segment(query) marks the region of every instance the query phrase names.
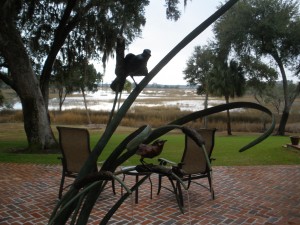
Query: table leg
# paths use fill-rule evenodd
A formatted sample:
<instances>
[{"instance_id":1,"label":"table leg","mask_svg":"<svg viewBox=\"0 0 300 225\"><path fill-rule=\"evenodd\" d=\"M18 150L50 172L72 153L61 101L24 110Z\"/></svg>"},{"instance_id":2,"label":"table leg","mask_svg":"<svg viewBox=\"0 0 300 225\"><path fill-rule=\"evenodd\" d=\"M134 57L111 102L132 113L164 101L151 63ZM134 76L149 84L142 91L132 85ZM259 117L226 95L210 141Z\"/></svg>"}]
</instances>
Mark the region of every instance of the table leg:
<instances>
[{"instance_id":1,"label":"table leg","mask_svg":"<svg viewBox=\"0 0 300 225\"><path fill-rule=\"evenodd\" d=\"M153 188L152 181L150 177L150 176L148 177L150 184L150 197L152 200L152 196ZM135 191L135 203L138 204L138 193L139 195L138 191L139 187L137 187ZM139 176L142 174L135 174L135 182L138 183L139 181ZM123 179L121 180L125 181L125 176L126 176L124 172L123 177ZM121 187L121 195L123 195L123 187ZM134 174L130 174L128 175L132 175Z\"/></svg>"},{"instance_id":2,"label":"table leg","mask_svg":"<svg viewBox=\"0 0 300 225\"><path fill-rule=\"evenodd\" d=\"M150 175L149 178L148 177L150 184L150 197L152 200L152 181Z\"/></svg>"},{"instance_id":3,"label":"table leg","mask_svg":"<svg viewBox=\"0 0 300 225\"><path fill-rule=\"evenodd\" d=\"M135 191L135 203L138 204L138 189L139 189L138 187ZM136 184L139 180L139 175L136 175Z\"/></svg>"}]
</instances>

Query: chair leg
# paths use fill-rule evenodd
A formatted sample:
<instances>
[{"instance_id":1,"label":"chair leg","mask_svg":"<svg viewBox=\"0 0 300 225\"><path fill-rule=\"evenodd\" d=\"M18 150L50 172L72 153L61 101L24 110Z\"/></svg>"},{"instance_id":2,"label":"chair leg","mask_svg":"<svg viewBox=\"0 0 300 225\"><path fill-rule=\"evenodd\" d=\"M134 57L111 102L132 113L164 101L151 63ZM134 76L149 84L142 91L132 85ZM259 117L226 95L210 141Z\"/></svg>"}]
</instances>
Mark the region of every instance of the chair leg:
<instances>
[{"instance_id":1,"label":"chair leg","mask_svg":"<svg viewBox=\"0 0 300 225\"><path fill-rule=\"evenodd\" d=\"M63 171L60 185L58 198L61 199L62 195L64 182L65 178L65 175Z\"/></svg>"},{"instance_id":2,"label":"chair leg","mask_svg":"<svg viewBox=\"0 0 300 225\"><path fill-rule=\"evenodd\" d=\"M115 182L113 178L112 181L112 190L114 195L116 195L115 186Z\"/></svg>"},{"instance_id":3,"label":"chair leg","mask_svg":"<svg viewBox=\"0 0 300 225\"><path fill-rule=\"evenodd\" d=\"M207 178L208 176L208 180L211 194L213 201L215 198L214 191L212 181L211 173L209 171Z\"/></svg>"},{"instance_id":4,"label":"chair leg","mask_svg":"<svg viewBox=\"0 0 300 225\"><path fill-rule=\"evenodd\" d=\"M189 175L188 183L187 188L188 190L190 188L191 180L191 175Z\"/></svg>"},{"instance_id":5,"label":"chair leg","mask_svg":"<svg viewBox=\"0 0 300 225\"><path fill-rule=\"evenodd\" d=\"M159 195L161 189L162 181L162 175L159 174L158 177L158 188L157 195Z\"/></svg>"},{"instance_id":6,"label":"chair leg","mask_svg":"<svg viewBox=\"0 0 300 225\"><path fill-rule=\"evenodd\" d=\"M176 194L178 194L179 200L179 204L181 205L182 209L182 211L184 206L183 195L181 187L181 185L177 180L176 185Z\"/></svg>"},{"instance_id":7,"label":"chair leg","mask_svg":"<svg viewBox=\"0 0 300 225\"><path fill-rule=\"evenodd\" d=\"M213 188L211 192L212 200L216 199L215 198L214 190Z\"/></svg>"},{"instance_id":8,"label":"chair leg","mask_svg":"<svg viewBox=\"0 0 300 225\"><path fill-rule=\"evenodd\" d=\"M173 189L174 190L167 188L168 190L174 193L178 206L181 212L184 213L184 204L182 191L180 182L176 181L176 184L174 181L170 176L167 176L170 182ZM158 187L158 194L159 194L161 186L162 179L162 175L159 175Z\"/></svg>"},{"instance_id":9,"label":"chair leg","mask_svg":"<svg viewBox=\"0 0 300 225\"><path fill-rule=\"evenodd\" d=\"M123 186L121 184L121 196L123 196ZM125 178L125 174L123 172L123 176L122 180L124 183Z\"/></svg>"}]
</instances>

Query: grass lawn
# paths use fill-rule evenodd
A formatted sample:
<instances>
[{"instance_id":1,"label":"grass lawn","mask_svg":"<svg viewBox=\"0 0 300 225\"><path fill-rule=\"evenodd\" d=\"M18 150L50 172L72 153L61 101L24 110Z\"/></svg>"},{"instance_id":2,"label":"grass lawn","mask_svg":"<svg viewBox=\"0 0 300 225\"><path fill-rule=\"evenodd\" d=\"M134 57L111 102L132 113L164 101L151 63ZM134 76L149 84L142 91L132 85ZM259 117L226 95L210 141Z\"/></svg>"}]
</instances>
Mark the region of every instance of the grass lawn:
<instances>
[{"instance_id":1,"label":"grass lawn","mask_svg":"<svg viewBox=\"0 0 300 225\"><path fill-rule=\"evenodd\" d=\"M217 132L216 135L216 142L212 157L217 159L213 163L213 165L231 166L235 165L272 165L295 164L300 164L300 151L282 147L284 145L290 142L289 137L272 136L256 146L242 153L238 152L239 149L256 138L260 134L240 134L236 133L232 136L226 136ZM53 164L60 164L60 162L57 158L60 154L32 154L14 153L13 150L27 147L26 137L21 125L8 124L2 125L1 123L0 134L0 162L32 163ZM179 161L182 154L184 143L184 137L180 134L171 134L161 137L168 140L162 153L159 157L163 157L175 161ZM122 130L115 133L101 156L100 155L99 161L104 160L114 149L130 132L129 130ZM103 130L90 130L91 138L90 137L91 147L95 146ZM134 156L127 161L125 165L133 165L139 163L139 156ZM157 158L146 161L149 162L157 163ZM56 128L54 128L55 135L57 136Z\"/></svg>"}]
</instances>

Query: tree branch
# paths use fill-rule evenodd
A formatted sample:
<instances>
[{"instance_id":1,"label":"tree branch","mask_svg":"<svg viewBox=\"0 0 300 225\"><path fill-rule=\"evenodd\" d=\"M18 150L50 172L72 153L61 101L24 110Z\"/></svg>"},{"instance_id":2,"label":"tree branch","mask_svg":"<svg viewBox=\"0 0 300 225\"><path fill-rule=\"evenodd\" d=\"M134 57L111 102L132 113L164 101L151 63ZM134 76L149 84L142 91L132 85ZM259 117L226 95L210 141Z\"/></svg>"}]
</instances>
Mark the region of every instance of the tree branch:
<instances>
[{"instance_id":1,"label":"tree branch","mask_svg":"<svg viewBox=\"0 0 300 225\"><path fill-rule=\"evenodd\" d=\"M54 40L47 58L45 62L40 80L40 85L41 89L46 105L48 105L48 87L49 81L51 74L52 67L57 55L64 43L67 37L72 30L77 26L81 19L94 5L93 1L91 1L83 8L72 18L70 16L78 1L76 0L69 0L63 15L59 24L54 34Z\"/></svg>"},{"instance_id":2,"label":"tree branch","mask_svg":"<svg viewBox=\"0 0 300 225\"><path fill-rule=\"evenodd\" d=\"M9 78L8 75L2 72L0 72L0 78L2 81L13 89L16 90L15 86L12 80L12 79Z\"/></svg>"},{"instance_id":3,"label":"tree branch","mask_svg":"<svg viewBox=\"0 0 300 225\"><path fill-rule=\"evenodd\" d=\"M300 82L298 82L298 84L296 88L294 93L291 94L293 94L291 98L291 103L295 101L295 100L300 94Z\"/></svg>"}]
</instances>

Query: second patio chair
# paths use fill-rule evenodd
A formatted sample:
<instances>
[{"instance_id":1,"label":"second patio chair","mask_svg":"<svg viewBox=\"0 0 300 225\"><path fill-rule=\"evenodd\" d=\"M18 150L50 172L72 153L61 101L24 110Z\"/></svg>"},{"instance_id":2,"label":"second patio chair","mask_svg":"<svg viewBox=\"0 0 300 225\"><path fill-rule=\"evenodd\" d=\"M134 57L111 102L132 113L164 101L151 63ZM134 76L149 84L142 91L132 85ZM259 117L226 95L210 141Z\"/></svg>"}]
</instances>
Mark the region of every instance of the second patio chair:
<instances>
[{"instance_id":1,"label":"second patio chair","mask_svg":"<svg viewBox=\"0 0 300 225\"><path fill-rule=\"evenodd\" d=\"M59 200L62 196L62 193L64 189L64 182L66 177L76 178L80 170L89 156L91 152L90 147L90 139L88 129L78 128L62 127L58 126L57 128L59 133L59 140L60 148L62 153L62 157L58 157L61 159L63 168L62 169L62 176L59 191L59 196L58 194ZM113 193L115 194L114 180L112 180L112 185ZM97 163L95 165L94 171L97 172Z\"/></svg>"},{"instance_id":2,"label":"second patio chair","mask_svg":"<svg viewBox=\"0 0 300 225\"><path fill-rule=\"evenodd\" d=\"M216 129L200 129L196 131L200 134L200 135L205 143L204 144L205 147L199 145L190 137L186 133L185 138L185 146L182 158L180 163L175 163L163 158L159 159L160 164L166 166L171 165L175 175L177 170L177 174L182 181L186 181L188 189L192 182L205 187L211 192L212 199L214 199L214 191L212 183L212 170L210 164L211 160L211 154L214 147L214 142ZM168 177L172 185L172 190L162 185L162 178L166 175L159 175L158 186L158 190L157 194L159 194L162 187L163 187L173 192L180 197L181 204L183 205L183 202L179 183L174 184L175 180L170 177ZM195 181L202 178L207 178L208 180L209 187L205 186L199 182Z\"/></svg>"}]
</instances>

